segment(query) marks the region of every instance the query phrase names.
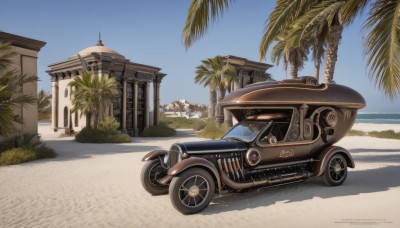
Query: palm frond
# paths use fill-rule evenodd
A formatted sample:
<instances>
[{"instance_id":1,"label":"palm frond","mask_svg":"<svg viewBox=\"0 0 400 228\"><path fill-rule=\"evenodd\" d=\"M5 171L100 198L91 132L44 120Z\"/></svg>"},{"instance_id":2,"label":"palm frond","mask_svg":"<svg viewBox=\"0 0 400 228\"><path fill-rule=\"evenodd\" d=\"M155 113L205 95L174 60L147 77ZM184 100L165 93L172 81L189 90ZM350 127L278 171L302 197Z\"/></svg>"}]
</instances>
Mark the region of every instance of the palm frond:
<instances>
[{"instance_id":1,"label":"palm frond","mask_svg":"<svg viewBox=\"0 0 400 228\"><path fill-rule=\"evenodd\" d=\"M266 53L271 45L282 31L287 31L289 26L292 24L311 7L319 1L316 0L277 0L274 9L271 13L267 22L267 26L265 27L263 36L259 46L260 60L266 59L265 58Z\"/></svg>"},{"instance_id":2,"label":"palm frond","mask_svg":"<svg viewBox=\"0 0 400 228\"><path fill-rule=\"evenodd\" d=\"M366 54L370 78L375 81L375 83L379 89L383 90L390 98L400 94L400 20L399 16L400 10L400 2L396 0L378 0L371 6L371 13L364 27L364 28L370 31L364 42L364 53Z\"/></svg>"},{"instance_id":3,"label":"palm frond","mask_svg":"<svg viewBox=\"0 0 400 228\"><path fill-rule=\"evenodd\" d=\"M219 18L223 14L224 10L228 9L229 5L233 0L193 0L189 8L183 32L182 37L183 42L186 48L188 48L197 40L204 35L208 28L210 23L215 23Z\"/></svg>"}]
</instances>

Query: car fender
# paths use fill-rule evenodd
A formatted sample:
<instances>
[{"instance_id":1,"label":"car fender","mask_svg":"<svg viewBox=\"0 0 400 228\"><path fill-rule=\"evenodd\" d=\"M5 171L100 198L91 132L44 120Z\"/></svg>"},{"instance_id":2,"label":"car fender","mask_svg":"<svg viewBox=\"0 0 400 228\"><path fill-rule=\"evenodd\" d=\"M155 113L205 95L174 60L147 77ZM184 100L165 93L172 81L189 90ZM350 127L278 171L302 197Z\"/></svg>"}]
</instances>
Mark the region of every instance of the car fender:
<instances>
[{"instance_id":1,"label":"car fender","mask_svg":"<svg viewBox=\"0 0 400 228\"><path fill-rule=\"evenodd\" d=\"M168 172L168 176L164 177L160 182L164 184L167 184L173 177L178 175L184 171L190 168L194 167L198 167L206 169L214 178L216 180L219 192L221 191L221 182L219 173L216 167L209 161L203 158L195 157L192 157L185 159L175 165L171 168L170 168Z\"/></svg>"},{"instance_id":2,"label":"car fender","mask_svg":"<svg viewBox=\"0 0 400 228\"><path fill-rule=\"evenodd\" d=\"M336 154L340 154L346 159L347 165L348 167L352 168L356 167L353 159L350 153L345 149L341 147L335 146L330 146L322 151L318 156L316 159L315 165L314 166L315 176L322 176L330 159L330 158Z\"/></svg>"},{"instance_id":3,"label":"car fender","mask_svg":"<svg viewBox=\"0 0 400 228\"><path fill-rule=\"evenodd\" d=\"M147 153L142 159L142 161L148 161L153 160L161 156L163 156L167 154L169 152L165 150L154 150L152 151Z\"/></svg>"}]
</instances>

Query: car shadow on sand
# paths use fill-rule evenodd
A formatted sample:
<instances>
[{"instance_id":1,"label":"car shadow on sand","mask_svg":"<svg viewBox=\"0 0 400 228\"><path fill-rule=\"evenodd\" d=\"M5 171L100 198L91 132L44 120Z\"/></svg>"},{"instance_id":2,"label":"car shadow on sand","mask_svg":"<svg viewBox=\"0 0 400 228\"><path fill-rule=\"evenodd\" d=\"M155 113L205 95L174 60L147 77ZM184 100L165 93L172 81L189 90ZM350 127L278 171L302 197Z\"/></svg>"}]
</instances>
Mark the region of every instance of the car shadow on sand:
<instances>
[{"instance_id":1,"label":"car shadow on sand","mask_svg":"<svg viewBox=\"0 0 400 228\"><path fill-rule=\"evenodd\" d=\"M375 163L390 162L387 166L374 169L360 170L356 170L349 169L348 177L343 185L336 187L329 187L325 186L320 178L313 178L305 182L284 186L268 188L253 189L243 193L235 193L214 197L211 204L200 214L207 215L212 215L228 211L244 210L254 208L271 206L278 202L290 203L310 200L316 197L326 199L338 197L364 194L387 191L391 188L400 187L400 178L394 178L400 171L400 154L390 156L386 155L382 156L354 156L355 162L366 163Z\"/></svg>"}]
</instances>

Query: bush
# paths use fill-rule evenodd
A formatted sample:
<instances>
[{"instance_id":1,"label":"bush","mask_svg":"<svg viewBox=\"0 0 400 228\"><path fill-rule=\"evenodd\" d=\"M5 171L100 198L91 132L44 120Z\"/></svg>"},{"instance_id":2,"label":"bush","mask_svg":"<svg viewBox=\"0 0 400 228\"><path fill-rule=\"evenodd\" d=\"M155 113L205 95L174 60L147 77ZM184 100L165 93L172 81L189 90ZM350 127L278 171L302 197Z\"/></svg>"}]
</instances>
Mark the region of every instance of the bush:
<instances>
[{"instance_id":1,"label":"bush","mask_svg":"<svg viewBox=\"0 0 400 228\"><path fill-rule=\"evenodd\" d=\"M120 126L120 124L115 118L111 117L106 117L106 118L100 121L99 124L98 129L105 132L117 132L117 130Z\"/></svg>"},{"instance_id":2,"label":"bush","mask_svg":"<svg viewBox=\"0 0 400 228\"><path fill-rule=\"evenodd\" d=\"M385 131L379 131L381 132L375 131L369 132L368 135L374 137L381 138L396 139L400 139L400 132L395 132L392 130L387 130Z\"/></svg>"},{"instance_id":3,"label":"bush","mask_svg":"<svg viewBox=\"0 0 400 228\"><path fill-rule=\"evenodd\" d=\"M161 115L160 119L160 123L164 123L165 124L171 128L178 129L192 129L194 125L195 119L188 119L184 117L166 117L165 115Z\"/></svg>"},{"instance_id":4,"label":"bush","mask_svg":"<svg viewBox=\"0 0 400 228\"><path fill-rule=\"evenodd\" d=\"M117 131L105 131L98 129L96 130L90 127L84 127L75 137L76 141L82 143L127 143L132 141L131 137L129 135L116 132Z\"/></svg>"},{"instance_id":5,"label":"bush","mask_svg":"<svg viewBox=\"0 0 400 228\"><path fill-rule=\"evenodd\" d=\"M36 152L37 158L37 159L52 158L56 157L57 155L53 149L43 144L40 145L34 149L35 154Z\"/></svg>"},{"instance_id":6,"label":"bush","mask_svg":"<svg viewBox=\"0 0 400 228\"><path fill-rule=\"evenodd\" d=\"M165 123L159 123L161 124L157 125L151 127L144 130L141 136L144 137L168 137L175 136L176 134L176 130L167 126Z\"/></svg>"},{"instance_id":7,"label":"bush","mask_svg":"<svg viewBox=\"0 0 400 228\"><path fill-rule=\"evenodd\" d=\"M201 119L197 119L194 123L193 126L193 130L197 131L201 131L206 126L207 122L207 121Z\"/></svg>"},{"instance_id":8,"label":"bush","mask_svg":"<svg viewBox=\"0 0 400 228\"><path fill-rule=\"evenodd\" d=\"M14 149L7 150L0 154L0 165L10 165L17 164L21 163L38 159L37 155L32 149L22 148L12 148Z\"/></svg>"},{"instance_id":9,"label":"bush","mask_svg":"<svg viewBox=\"0 0 400 228\"><path fill-rule=\"evenodd\" d=\"M219 139L220 138L230 129L226 124L222 124L220 128L217 127L214 120L209 120L204 128L198 135L198 137L203 138Z\"/></svg>"},{"instance_id":10,"label":"bush","mask_svg":"<svg viewBox=\"0 0 400 228\"><path fill-rule=\"evenodd\" d=\"M362 131L356 130L350 130L347 134L347 136L366 136L367 134L367 133Z\"/></svg>"}]
</instances>

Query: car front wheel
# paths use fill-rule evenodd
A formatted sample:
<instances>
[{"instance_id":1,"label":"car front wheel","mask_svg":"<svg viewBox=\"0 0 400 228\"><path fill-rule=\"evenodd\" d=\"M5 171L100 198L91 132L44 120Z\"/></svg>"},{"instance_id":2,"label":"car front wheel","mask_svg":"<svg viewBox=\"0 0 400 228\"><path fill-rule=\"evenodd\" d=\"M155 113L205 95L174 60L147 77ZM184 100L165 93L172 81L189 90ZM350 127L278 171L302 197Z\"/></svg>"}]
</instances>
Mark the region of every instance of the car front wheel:
<instances>
[{"instance_id":1,"label":"car front wheel","mask_svg":"<svg viewBox=\"0 0 400 228\"><path fill-rule=\"evenodd\" d=\"M332 156L329 160L327 165L323 176L322 177L324 181L327 186L337 186L342 184L345 180L347 176L347 164L346 160L342 155L338 154Z\"/></svg>"},{"instance_id":2,"label":"car front wheel","mask_svg":"<svg viewBox=\"0 0 400 228\"><path fill-rule=\"evenodd\" d=\"M213 196L215 190L215 186L214 181L212 177L206 170L199 168L192 168L185 171L178 176L173 178L170 185L169 190L170 198L173 205L177 210L184 214L193 214L201 211L205 209L209 204Z\"/></svg>"},{"instance_id":3,"label":"car front wheel","mask_svg":"<svg viewBox=\"0 0 400 228\"><path fill-rule=\"evenodd\" d=\"M168 187L167 185L163 185L159 183L160 179L166 176L167 174L167 170L163 167L162 166L159 159L154 159L156 160L147 161L143 167L141 173L141 182L144 189L148 192L153 195L159 195L168 193Z\"/></svg>"}]
</instances>

